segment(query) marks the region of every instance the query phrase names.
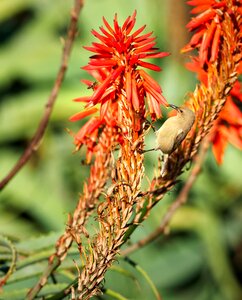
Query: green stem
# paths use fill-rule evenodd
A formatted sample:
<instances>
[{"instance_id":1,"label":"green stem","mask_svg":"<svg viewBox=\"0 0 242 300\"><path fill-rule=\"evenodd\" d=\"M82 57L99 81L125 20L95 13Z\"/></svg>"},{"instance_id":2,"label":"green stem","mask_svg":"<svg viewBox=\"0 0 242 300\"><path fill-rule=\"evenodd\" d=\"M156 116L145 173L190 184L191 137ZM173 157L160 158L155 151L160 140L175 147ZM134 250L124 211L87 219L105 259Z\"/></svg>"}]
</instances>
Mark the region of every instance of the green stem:
<instances>
[{"instance_id":1,"label":"green stem","mask_svg":"<svg viewBox=\"0 0 242 300\"><path fill-rule=\"evenodd\" d=\"M125 257L124 260L126 261L140 273L145 279L148 284L151 288L157 300L162 300L160 295L156 287L149 276L148 277L147 271L146 273L144 269L143 269L136 263L134 261L127 257Z\"/></svg>"},{"instance_id":2,"label":"green stem","mask_svg":"<svg viewBox=\"0 0 242 300\"><path fill-rule=\"evenodd\" d=\"M124 297L120 294L110 289L105 289L104 293L107 295L111 296L116 299L121 300L128 300L128 298Z\"/></svg>"}]
</instances>

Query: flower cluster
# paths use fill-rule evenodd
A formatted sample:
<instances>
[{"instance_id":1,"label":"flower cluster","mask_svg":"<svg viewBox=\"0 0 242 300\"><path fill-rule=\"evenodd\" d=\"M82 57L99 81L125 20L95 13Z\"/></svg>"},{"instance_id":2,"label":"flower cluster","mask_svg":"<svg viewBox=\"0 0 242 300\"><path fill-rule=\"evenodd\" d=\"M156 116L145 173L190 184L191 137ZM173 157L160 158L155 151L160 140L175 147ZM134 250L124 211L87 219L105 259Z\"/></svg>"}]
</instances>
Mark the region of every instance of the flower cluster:
<instances>
[{"instance_id":1,"label":"flower cluster","mask_svg":"<svg viewBox=\"0 0 242 300\"><path fill-rule=\"evenodd\" d=\"M220 164L223 162L223 158L226 146L230 143L242 150L242 113L237 104L242 103L241 84L239 81L237 81L230 93L230 94L227 98L226 103L219 116L214 128L214 133L212 136L212 141L213 145L212 149L217 162Z\"/></svg>"},{"instance_id":2,"label":"flower cluster","mask_svg":"<svg viewBox=\"0 0 242 300\"><path fill-rule=\"evenodd\" d=\"M126 19L123 25L119 25L116 14L113 23L113 28L103 17L104 26L100 27L101 34L92 29L92 33L100 42L93 42L91 47L83 47L95 54L90 57L88 65L82 68L94 77L94 82L83 80L86 85L94 91L92 95L78 98L75 101L86 103L85 110L78 113L70 118L71 121L76 121L94 113L99 112L99 114L91 118L80 130L75 136L75 143L78 150L83 144L87 145L88 151L95 152L95 147L100 130L105 126L108 126L120 128L123 121L122 117L120 101L124 101L126 105L134 116L134 120L132 126L134 130L139 131L141 128L140 122L149 115L154 120L161 117L161 112L160 105L168 105L162 94L159 84L142 68L146 68L155 71L161 71L159 66L143 60L153 58L161 58L170 54L158 51L152 32L141 34L145 28L145 25L132 33L136 20L136 11L134 14ZM117 141L122 141L122 130L117 130Z\"/></svg>"},{"instance_id":3,"label":"flower cluster","mask_svg":"<svg viewBox=\"0 0 242 300\"><path fill-rule=\"evenodd\" d=\"M222 1L212 0L194 0L186 2L195 7L191 12L198 15L191 20L187 25L188 31L195 31L190 41L182 50L184 52L190 51L196 48L199 48L199 62L202 68L205 64L214 62L218 56L220 43L223 36L223 32L221 24L223 21L225 12L234 15L234 9L239 10L240 13L242 13L241 0ZM231 6L233 10L229 7Z\"/></svg>"},{"instance_id":4,"label":"flower cluster","mask_svg":"<svg viewBox=\"0 0 242 300\"><path fill-rule=\"evenodd\" d=\"M191 20L187 26L190 31L195 31L195 32L190 41L182 50L182 52L187 52L197 48L199 55L191 57L191 61L185 65L189 70L197 73L199 80L208 88L208 71L210 67L218 58L221 44L223 40L224 32L224 27L221 25L225 18L226 14L235 19L235 15L242 14L242 4L241 0L222 1L210 0L194 0L189 2L187 3L195 7L191 12L198 15ZM216 160L220 165L223 161L223 157L226 146L229 142L242 150L242 113L239 107L239 104L242 100L241 83L237 80L227 99L224 107L220 113L212 132L211 139L213 145L212 149ZM241 40L242 28L237 28L235 25L235 29L238 33L239 39ZM239 62L236 73L241 74L242 68L242 64ZM234 51L233 46L231 51Z\"/></svg>"}]
</instances>

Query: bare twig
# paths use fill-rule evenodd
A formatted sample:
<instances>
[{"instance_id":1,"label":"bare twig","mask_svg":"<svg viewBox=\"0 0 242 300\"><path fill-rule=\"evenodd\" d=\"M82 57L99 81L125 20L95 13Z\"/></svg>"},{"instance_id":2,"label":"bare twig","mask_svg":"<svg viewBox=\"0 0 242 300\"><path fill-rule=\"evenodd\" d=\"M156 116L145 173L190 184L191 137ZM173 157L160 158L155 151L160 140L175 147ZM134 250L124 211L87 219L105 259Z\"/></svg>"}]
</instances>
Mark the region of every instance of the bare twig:
<instances>
[{"instance_id":1,"label":"bare twig","mask_svg":"<svg viewBox=\"0 0 242 300\"><path fill-rule=\"evenodd\" d=\"M203 142L201 146L200 151L195 159L195 164L186 182L175 201L169 208L162 221L158 228L155 229L151 234L135 243L121 252L122 255L124 256L128 255L137 250L145 246L159 237L166 229L171 219L179 207L181 207L187 200L188 194L197 178L202 168L203 163L209 146L209 135Z\"/></svg>"},{"instance_id":2,"label":"bare twig","mask_svg":"<svg viewBox=\"0 0 242 300\"><path fill-rule=\"evenodd\" d=\"M38 149L43 136L47 127L51 113L59 91L65 76L72 47L76 35L77 29L77 23L80 11L83 5L83 0L75 0L75 4L73 9L71 13L71 19L67 38L64 46L63 51L60 68L58 72L51 92L47 102L45 106L45 110L43 116L35 133L30 143L24 152L15 165L5 177L1 180L0 185L0 190L2 190L9 182L21 169L28 161L31 157L34 152Z\"/></svg>"}]
</instances>

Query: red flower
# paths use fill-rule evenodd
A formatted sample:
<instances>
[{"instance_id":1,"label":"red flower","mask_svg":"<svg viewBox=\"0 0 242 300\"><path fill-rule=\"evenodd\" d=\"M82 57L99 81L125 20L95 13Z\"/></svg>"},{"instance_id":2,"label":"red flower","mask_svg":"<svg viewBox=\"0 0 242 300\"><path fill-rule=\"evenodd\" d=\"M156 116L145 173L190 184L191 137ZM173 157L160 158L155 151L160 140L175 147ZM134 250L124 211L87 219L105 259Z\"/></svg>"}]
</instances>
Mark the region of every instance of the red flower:
<instances>
[{"instance_id":1,"label":"red flower","mask_svg":"<svg viewBox=\"0 0 242 300\"><path fill-rule=\"evenodd\" d=\"M207 86L208 76L207 72L202 68L200 63L199 58L195 57L191 57L191 62L186 63L186 68L191 71L197 73L197 76L199 80Z\"/></svg>"},{"instance_id":2,"label":"red flower","mask_svg":"<svg viewBox=\"0 0 242 300\"><path fill-rule=\"evenodd\" d=\"M191 12L198 15L189 22L187 26L190 31L195 31L195 32L189 43L182 49L182 52L186 52L196 48L198 51L198 55L191 58L191 62L187 63L186 65L189 70L197 73L199 79L206 87L208 83L208 66L218 59L218 55L220 50L219 46L223 35L222 23L227 13L235 17L235 13L237 9L237 15L242 13L241 8L242 4L241 0L223 0L219 1L215 0L192 0L187 3L195 7ZM219 116L213 129L212 141L213 147L212 147L214 155L218 163L221 164L223 160L224 151L229 142L242 149L242 115L237 102L242 101L241 86L240 82L237 80L227 99L225 105ZM236 71L241 74L242 68L242 64L240 63ZM241 27L239 33L241 36Z\"/></svg>"},{"instance_id":3,"label":"red flower","mask_svg":"<svg viewBox=\"0 0 242 300\"><path fill-rule=\"evenodd\" d=\"M241 83L238 81L236 81L233 88L230 92L230 96L228 96L225 105L220 114L213 129L213 133L211 141L213 145L212 147L213 153L218 164L222 164L225 150L228 143L232 144L242 150L242 113L239 108L238 103L242 102ZM186 66L189 70L197 73L198 79L202 82L207 86L208 77L207 72L203 69L199 63L199 58L193 57L191 62L186 64ZM241 65L238 69L239 74L241 70Z\"/></svg>"},{"instance_id":4,"label":"red flower","mask_svg":"<svg viewBox=\"0 0 242 300\"><path fill-rule=\"evenodd\" d=\"M138 131L141 129L140 122L150 114L153 120L161 117L160 105L168 105L162 94L162 91L159 85L143 68L147 68L154 71L161 71L159 66L143 60L153 58L161 58L170 54L163 52L159 52L155 45L155 38L151 36L153 32L141 34L145 28L145 25L132 33L136 20L136 11L133 15L127 18L122 26L118 25L117 14L114 19L112 28L104 17L103 19L104 25L100 27L101 34L92 29L92 33L100 42L93 42L91 47L83 47L95 54L90 57L88 65L82 68L91 74L95 80L94 82L83 80L86 85L94 90L91 96L80 97L74 101L86 102L86 110L76 114L69 119L73 121L79 120L99 110L101 114L88 122L79 132L76 136L76 144L78 149L83 144L90 144L89 140L94 140L98 126L115 126L119 127L123 120L122 105L129 107L130 114L133 115L133 130ZM145 106L145 102L147 102L147 112ZM121 102L126 104L120 104Z\"/></svg>"},{"instance_id":5,"label":"red flower","mask_svg":"<svg viewBox=\"0 0 242 300\"><path fill-rule=\"evenodd\" d=\"M182 50L182 52L190 51L196 48L199 49L199 62L203 68L205 63L213 62L217 59L219 51L219 47L223 33L221 24L224 18L224 12L228 13L232 15L234 13L230 8L230 1L204 0L194 0L192 1L188 1L187 3L195 7L191 12L198 15L191 20L187 25L187 28L191 31L195 31L195 32L190 41ZM233 0L233 9L241 10L241 0Z\"/></svg>"},{"instance_id":6,"label":"red flower","mask_svg":"<svg viewBox=\"0 0 242 300\"><path fill-rule=\"evenodd\" d=\"M212 137L212 141L213 145L212 149L217 162L220 164L223 162L223 158L226 146L230 143L242 150L242 112L233 100L242 102L241 85L242 84L237 81L234 87L231 91L230 95L227 99L224 107L220 114L215 126L213 130L214 133Z\"/></svg>"},{"instance_id":7,"label":"red flower","mask_svg":"<svg viewBox=\"0 0 242 300\"><path fill-rule=\"evenodd\" d=\"M228 143L232 144L242 150L242 113L239 108L238 103L242 102L241 83L238 81L236 81L233 88L230 92L230 96L228 96L224 107L219 116L213 129L212 141L212 147L213 153L218 164L222 164L225 150ZM206 72L201 66L197 57L193 57L191 62L187 63L186 66L189 70L197 73L198 79L202 82L207 86L208 77ZM241 64L238 68L238 73L241 73Z\"/></svg>"}]
</instances>

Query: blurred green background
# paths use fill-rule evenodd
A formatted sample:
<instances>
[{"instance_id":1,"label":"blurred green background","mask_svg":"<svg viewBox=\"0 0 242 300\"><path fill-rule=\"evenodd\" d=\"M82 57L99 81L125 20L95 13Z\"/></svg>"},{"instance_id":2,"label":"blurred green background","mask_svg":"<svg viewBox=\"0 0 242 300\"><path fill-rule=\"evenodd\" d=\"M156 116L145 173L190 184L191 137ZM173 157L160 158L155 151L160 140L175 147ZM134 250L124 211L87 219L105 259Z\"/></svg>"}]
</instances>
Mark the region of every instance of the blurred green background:
<instances>
[{"instance_id":1,"label":"blurred green background","mask_svg":"<svg viewBox=\"0 0 242 300\"><path fill-rule=\"evenodd\" d=\"M84 4L79 23L79 34L75 42L65 80L58 98L47 130L38 152L34 154L30 161L0 194L0 233L15 240L24 240L51 232L63 232L67 218L67 213L73 211L84 181L88 174L88 167L81 165L85 149L73 156L74 145L71 136L65 131L66 127L76 132L82 124L71 123L67 120L72 114L80 110L80 104L72 102L72 99L90 93L79 80L88 77L80 67L88 63L89 53L81 47L90 44L94 39L90 32L93 28L97 29L102 23L102 15L110 22L116 12L121 23L137 9L137 27L147 24L147 31L154 31L160 50L172 52L172 56L154 62L161 65L163 71L158 74L151 72L161 86L168 101L177 104L181 103L188 92L195 88L196 78L184 68L185 57L179 54L179 50L190 38L184 26L189 19L189 8L183 0L91 0ZM132 259L142 267L149 275L164 299L171 300L191 299L202 300L237 300L242 290L242 217L241 152L228 145L223 165L218 167L210 152L203 167L203 171L190 194L188 204L179 210L172 221L170 234L162 237L155 242L131 255ZM73 1L59 0L0 0L0 178L6 175L22 153L36 129L59 67L62 48L61 38L65 36ZM134 276L134 280L112 270L106 275L105 287L114 289L129 299L155 299L150 288L139 274L126 263L120 262L119 266L130 270ZM133 235L132 242L147 235L158 226L167 207L175 198L188 174L184 174L180 183L157 205L149 218ZM155 163L155 153L148 153L146 159L146 174L152 176ZM147 148L152 145L153 136L149 135L146 142ZM108 295L102 299L111 299Z\"/></svg>"}]
</instances>

